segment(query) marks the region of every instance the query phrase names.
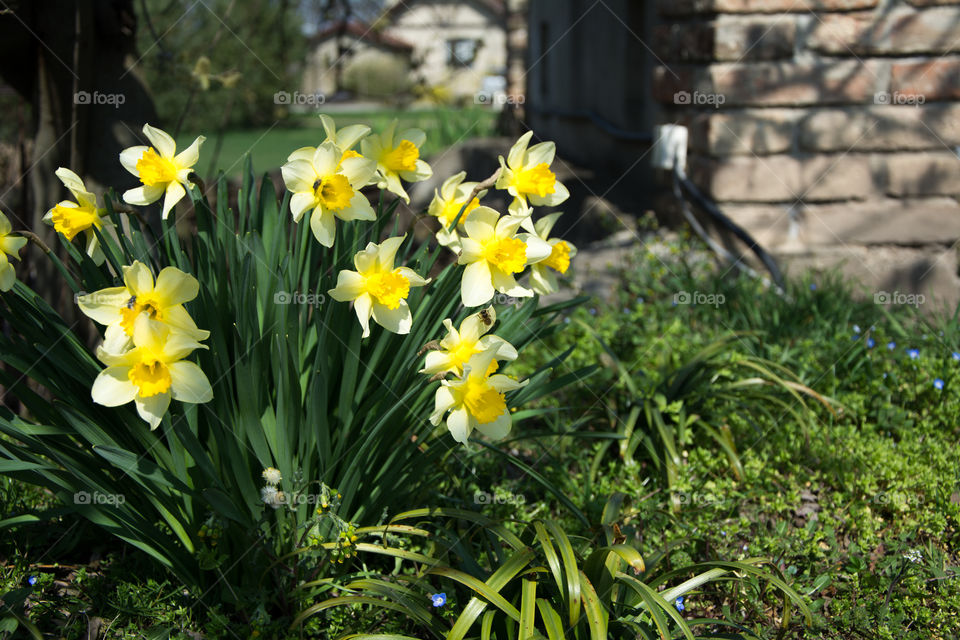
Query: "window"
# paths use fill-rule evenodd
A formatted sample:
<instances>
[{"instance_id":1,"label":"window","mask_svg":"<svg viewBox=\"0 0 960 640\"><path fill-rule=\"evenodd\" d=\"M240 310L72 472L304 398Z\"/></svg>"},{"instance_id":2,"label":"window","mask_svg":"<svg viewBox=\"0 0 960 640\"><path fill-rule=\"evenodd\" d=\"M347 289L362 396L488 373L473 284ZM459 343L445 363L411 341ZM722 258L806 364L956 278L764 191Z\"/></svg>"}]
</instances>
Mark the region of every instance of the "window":
<instances>
[{"instance_id":1,"label":"window","mask_svg":"<svg viewBox=\"0 0 960 640\"><path fill-rule=\"evenodd\" d=\"M447 41L447 63L450 68L468 68L472 66L476 57L478 46L478 41L473 39L452 39Z\"/></svg>"}]
</instances>

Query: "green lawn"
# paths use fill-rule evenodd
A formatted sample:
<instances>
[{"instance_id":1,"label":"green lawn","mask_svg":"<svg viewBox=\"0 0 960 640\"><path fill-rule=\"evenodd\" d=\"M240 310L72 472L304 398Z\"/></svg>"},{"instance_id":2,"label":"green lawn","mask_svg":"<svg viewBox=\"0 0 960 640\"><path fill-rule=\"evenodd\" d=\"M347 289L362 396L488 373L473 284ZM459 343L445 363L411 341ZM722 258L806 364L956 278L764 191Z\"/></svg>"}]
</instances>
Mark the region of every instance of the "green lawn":
<instances>
[{"instance_id":1,"label":"green lawn","mask_svg":"<svg viewBox=\"0 0 960 640\"><path fill-rule=\"evenodd\" d=\"M427 158L456 143L470 138L493 135L496 113L488 109L473 108L460 110L440 108L416 110L390 110L346 112L333 115L338 127L360 123L370 125L375 132L383 131L395 117L398 121L398 131L414 127L423 129L428 135L421 155ZM272 127L226 131L223 137L220 150L214 169L230 175L237 175L242 171L244 154L251 153L255 169L258 173L275 169L283 164L291 151L303 146L315 146L323 141L324 135L319 118L314 116L297 116ZM187 146L201 133L207 138L202 149L199 167L205 176L209 174L210 164L218 144L218 137L215 132L187 132L177 136L178 149Z\"/></svg>"}]
</instances>

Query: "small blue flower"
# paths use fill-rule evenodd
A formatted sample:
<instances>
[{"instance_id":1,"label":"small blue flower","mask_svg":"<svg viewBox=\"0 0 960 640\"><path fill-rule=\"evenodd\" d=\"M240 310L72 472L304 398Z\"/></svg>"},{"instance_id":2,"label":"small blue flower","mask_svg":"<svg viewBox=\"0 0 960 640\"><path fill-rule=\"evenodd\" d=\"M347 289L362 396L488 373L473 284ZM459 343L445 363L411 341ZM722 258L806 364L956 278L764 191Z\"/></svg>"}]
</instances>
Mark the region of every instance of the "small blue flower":
<instances>
[{"instance_id":1,"label":"small blue flower","mask_svg":"<svg viewBox=\"0 0 960 640\"><path fill-rule=\"evenodd\" d=\"M883 379L886 379L888 375L886 372L883 375Z\"/></svg>"},{"instance_id":2,"label":"small blue flower","mask_svg":"<svg viewBox=\"0 0 960 640\"><path fill-rule=\"evenodd\" d=\"M855 334L860 334L861 332L860 326L855 324L854 326L853 324L853 330Z\"/></svg>"},{"instance_id":3,"label":"small blue flower","mask_svg":"<svg viewBox=\"0 0 960 640\"><path fill-rule=\"evenodd\" d=\"M957 361L960 361L960 352L953 352L952 354L952 358Z\"/></svg>"},{"instance_id":4,"label":"small blue flower","mask_svg":"<svg viewBox=\"0 0 960 640\"><path fill-rule=\"evenodd\" d=\"M675 602L675 606L677 610L681 612L685 610L684 602L684 598L681 596L676 598Z\"/></svg>"},{"instance_id":5,"label":"small blue flower","mask_svg":"<svg viewBox=\"0 0 960 640\"><path fill-rule=\"evenodd\" d=\"M915 348L912 348L907 350L907 352L908 356L912 359L917 359L919 356L919 350Z\"/></svg>"},{"instance_id":6,"label":"small blue flower","mask_svg":"<svg viewBox=\"0 0 960 640\"><path fill-rule=\"evenodd\" d=\"M890 341L887 345L888 350L893 350L896 348L896 344L894 341Z\"/></svg>"},{"instance_id":7,"label":"small blue flower","mask_svg":"<svg viewBox=\"0 0 960 640\"><path fill-rule=\"evenodd\" d=\"M642 297L638 297L637 299L637 303L640 304L644 304L644 298Z\"/></svg>"},{"instance_id":8,"label":"small blue flower","mask_svg":"<svg viewBox=\"0 0 960 640\"><path fill-rule=\"evenodd\" d=\"M446 604L446 594L444 593L432 594L434 595L429 596L432 602L432 605L437 608L442 607Z\"/></svg>"},{"instance_id":9,"label":"small blue flower","mask_svg":"<svg viewBox=\"0 0 960 640\"><path fill-rule=\"evenodd\" d=\"M872 349L875 345L875 340L871 337L866 340L866 344L868 348Z\"/></svg>"},{"instance_id":10,"label":"small blue flower","mask_svg":"<svg viewBox=\"0 0 960 640\"><path fill-rule=\"evenodd\" d=\"M29 576L28 581L28 582L31 586L35 585L37 581L37 577L35 576Z\"/></svg>"},{"instance_id":11,"label":"small blue flower","mask_svg":"<svg viewBox=\"0 0 960 640\"><path fill-rule=\"evenodd\" d=\"M936 379L935 379L933 384L936 390L941 390L944 388L944 382L942 379L938 378Z\"/></svg>"},{"instance_id":12,"label":"small blue flower","mask_svg":"<svg viewBox=\"0 0 960 640\"><path fill-rule=\"evenodd\" d=\"M818 286L814 283L811 283L810 286L810 290L812 291L816 291L817 287Z\"/></svg>"}]
</instances>

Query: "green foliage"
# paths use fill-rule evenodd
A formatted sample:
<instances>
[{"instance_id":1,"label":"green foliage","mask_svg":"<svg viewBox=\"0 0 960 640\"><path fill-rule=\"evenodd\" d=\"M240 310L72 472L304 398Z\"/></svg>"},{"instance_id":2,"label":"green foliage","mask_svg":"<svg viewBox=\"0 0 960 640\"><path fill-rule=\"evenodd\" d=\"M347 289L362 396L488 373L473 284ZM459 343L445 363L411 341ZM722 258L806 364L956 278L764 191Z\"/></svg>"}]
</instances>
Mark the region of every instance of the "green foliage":
<instances>
[{"instance_id":1,"label":"green foliage","mask_svg":"<svg viewBox=\"0 0 960 640\"><path fill-rule=\"evenodd\" d=\"M778 571L757 557L737 562L711 562L669 569L660 567L664 554L645 560L634 547L618 539L619 529L614 529L623 495L615 495L604 510L603 542L573 539L554 521L535 521L517 536L493 520L477 514L454 509L420 510L397 515L391 522L417 521L415 536L425 538L435 553L426 555L383 544L362 546L362 551L388 555L421 564L419 570L385 579L359 574L347 583L305 583L302 588L339 589L339 594L310 606L294 622L294 628L316 614L332 608L367 605L398 613L408 622L406 633L428 633L433 637L458 640L468 637L495 638L587 638L597 640L612 638L649 638L694 637L694 627L722 624L721 620L699 619L690 624L679 612L677 601L711 583L722 581L740 582L745 577L770 584L783 595L782 625L788 626L794 605L809 621L810 615L801 597L788 586ZM434 588L457 607L448 620L431 613L426 605ZM450 521L432 534L426 530L442 517Z\"/></svg>"}]
</instances>

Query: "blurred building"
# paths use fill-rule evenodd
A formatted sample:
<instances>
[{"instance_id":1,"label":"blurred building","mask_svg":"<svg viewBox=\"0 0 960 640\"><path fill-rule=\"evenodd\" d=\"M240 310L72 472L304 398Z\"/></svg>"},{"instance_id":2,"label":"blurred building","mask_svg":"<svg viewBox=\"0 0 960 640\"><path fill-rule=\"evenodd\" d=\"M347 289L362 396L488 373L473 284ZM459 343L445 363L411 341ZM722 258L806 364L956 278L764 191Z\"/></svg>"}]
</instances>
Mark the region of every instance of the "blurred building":
<instances>
[{"instance_id":1,"label":"blurred building","mask_svg":"<svg viewBox=\"0 0 960 640\"><path fill-rule=\"evenodd\" d=\"M649 136L657 124L680 123L690 127L689 171L696 183L763 244L794 265L821 267L839 266L877 293L936 291L955 301L960 290L956 247L960 237L960 1L954 0L575 0L530 0L527 93L528 121L541 137L557 139L560 154L637 188L649 188Z\"/></svg>"},{"instance_id":2,"label":"blurred building","mask_svg":"<svg viewBox=\"0 0 960 640\"><path fill-rule=\"evenodd\" d=\"M305 93L318 93L329 96L345 90L374 97L413 90L456 102L492 102L507 92L507 8L505 0L395 0L372 25L353 20L327 26L310 40L311 51L304 74L303 89ZM372 77L376 86L358 86Z\"/></svg>"},{"instance_id":3,"label":"blurred building","mask_svg":"<svg viewBox=\"0 0 960 640\"><path fill-rule=\"evenodd\" d=\"M475 96L485 96L504 91L507 64L506 27L506 3L502 0L397 0L380 19L385 33L413 44L414 71L418 80L429 87L440 87L453 98L473 100Z\"/></svg>"}]
</instances>

